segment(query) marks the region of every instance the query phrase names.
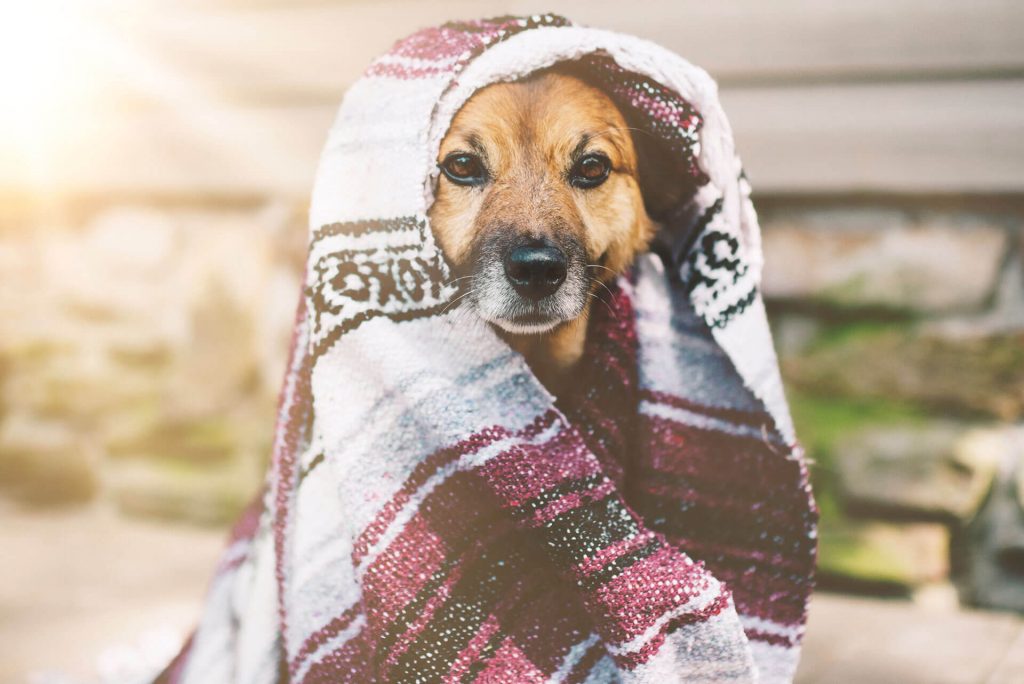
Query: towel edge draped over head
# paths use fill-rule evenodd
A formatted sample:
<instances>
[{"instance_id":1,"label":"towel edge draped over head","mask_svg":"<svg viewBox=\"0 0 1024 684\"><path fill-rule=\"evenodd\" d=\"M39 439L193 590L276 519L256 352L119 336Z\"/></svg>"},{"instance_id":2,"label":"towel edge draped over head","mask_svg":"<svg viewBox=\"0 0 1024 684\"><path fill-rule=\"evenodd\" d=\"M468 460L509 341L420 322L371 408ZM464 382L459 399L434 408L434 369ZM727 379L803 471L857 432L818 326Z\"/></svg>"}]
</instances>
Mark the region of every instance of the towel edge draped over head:
<instances>
[{"instance_id":1,"label":"towel edge draped over head","mask_svg":"<svg viewBox=\"0 0 1024 684\"><path fill-rule=\"evenodd\" d=\"M796 445L758 286L761 266L758 223L715 84L705 72L659 46L632 37L579 27L551 14L444 25L412 35L374 62L347 94L327 139L314 186L307 281L280 403L272 467L265 496L239 522L212 585L198 630L160 679L168 682L505 681L790 681L796 666L814 567L816 516L802 454ZM449 306L456 292L428 224L440 140L458 109L478 88L572 59L595 67L623 107L631 108L691 160L700 178L686 225L666 225L666 243L687 245L678 258L647 255L615 287L609 315L595 315L581 372L584 400L557 404L518 357L482 322Z\"/></svg>"}]
</instances>

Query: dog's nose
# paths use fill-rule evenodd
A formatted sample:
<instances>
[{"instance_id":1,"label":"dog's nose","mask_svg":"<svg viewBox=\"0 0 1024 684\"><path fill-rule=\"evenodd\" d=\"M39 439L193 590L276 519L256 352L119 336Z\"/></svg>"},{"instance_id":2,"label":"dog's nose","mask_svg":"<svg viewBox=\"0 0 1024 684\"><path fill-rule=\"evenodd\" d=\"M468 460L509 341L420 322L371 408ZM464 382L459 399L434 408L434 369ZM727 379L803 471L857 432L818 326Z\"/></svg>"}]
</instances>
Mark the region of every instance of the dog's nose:
<instances>
[{"instance_id":1,"label":"dog's nose","mask_svg":"<svg viewBox=\"0 0 1024 684\"><path fill-rule=\"evenodd\" d=\"M536 301L555 292L566 278L567 270L566 254L556 247L542 243L533 243L515 247L508 251L504 260L504 269L507 278L517 292L524 297Z\"/></svg>"}]
</instances>

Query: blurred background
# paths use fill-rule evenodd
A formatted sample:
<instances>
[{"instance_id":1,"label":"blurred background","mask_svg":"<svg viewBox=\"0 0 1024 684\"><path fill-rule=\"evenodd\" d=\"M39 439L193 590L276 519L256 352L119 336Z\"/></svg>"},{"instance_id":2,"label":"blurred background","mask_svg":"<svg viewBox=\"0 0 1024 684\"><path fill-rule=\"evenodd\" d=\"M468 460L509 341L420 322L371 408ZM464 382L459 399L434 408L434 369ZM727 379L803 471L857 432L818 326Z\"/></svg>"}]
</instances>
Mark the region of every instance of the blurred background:
<instances>
[{"instance_id":1,"label":"blurred background","mask_svg":"<svg viewBox=\"0 0 1024 684\"><path fill-rule=\"evenodd\" d=\"M543 11L656 40L706 68L718 81L761 212L767 262L764 291L800 436L809 451L822 518L820 575L799 682L1024 682L1024 257L1024 5L1017 0L759 0L600 2L226 0L182 1L0 0L0 558L0 682L126 682L157 667L175 650L195 619L227 525L262 482L305 249L305 212L320 147L342 93L372 58L412 30L451 19Z\"/></svg>"}]
</instances>

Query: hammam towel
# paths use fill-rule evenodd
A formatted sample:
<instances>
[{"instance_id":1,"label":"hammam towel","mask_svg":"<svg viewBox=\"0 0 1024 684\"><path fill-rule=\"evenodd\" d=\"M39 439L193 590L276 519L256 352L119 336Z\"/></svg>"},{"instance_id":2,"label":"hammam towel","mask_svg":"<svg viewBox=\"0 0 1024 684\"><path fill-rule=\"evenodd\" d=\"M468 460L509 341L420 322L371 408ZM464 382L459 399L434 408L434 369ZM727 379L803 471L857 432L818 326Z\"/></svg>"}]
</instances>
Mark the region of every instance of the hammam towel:
<instances>
[{"instance_id":1,"label":"hammam towel","mask_svg":"<svg viewBox=\"0 0 1024 684\"><path fill-rule=\"evenodd\" d=\"M795 442L758 286L761 268L758 224L715 85L705 72L652 43L543 15L451 24L415 33L374 62L344 98L322 154L312 199L306 287L297 318L265 496L242 517L210 588L204 613L190 641L159 680L186 684L314 682L773 682L793 679L814 567L816 514L801 453ZM520 357L457 301L458 292L426 218L438 179L435 155L453 115L478 88L564 62L607 91L635 126L656 137L679 162L687 201L666 215L656 251L645 255L596 302L573 396L555 400Z\"/></svg>"}]
</instances>

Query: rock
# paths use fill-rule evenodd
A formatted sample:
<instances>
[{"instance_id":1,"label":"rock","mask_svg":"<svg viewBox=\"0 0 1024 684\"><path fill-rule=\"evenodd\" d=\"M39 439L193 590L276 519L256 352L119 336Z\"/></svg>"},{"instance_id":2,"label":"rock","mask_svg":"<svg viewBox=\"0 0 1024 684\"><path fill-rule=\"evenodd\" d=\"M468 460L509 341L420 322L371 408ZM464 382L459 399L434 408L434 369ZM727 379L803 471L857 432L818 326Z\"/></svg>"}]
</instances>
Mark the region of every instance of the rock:
<instances>
[{"instance_id":1,"label":"rock","mask_svg":"<svg viewBox=\"0 0 1024 684\"><path fill-rule=\"evenodd\" d=\"M112 362L107 353L86 348L25 349L11 352L10 368L1 391L4 401L14 409L37 416L57 416L87 431L97 423L117 415L122 410L134 410L143 405L152 405L157 400L159 387L159 369L151 370Z\"/></svg>"},{"instance_id":2,"label":"rock","mask_svg":"<svg viewBox=\"0 0 1024 684\"><path fill-rule=\"evenodd\" d=\"M1024 331L980 337L962 338L934 334L926 329L895 325L883 326L875 324L851 326L830 332L827 339L802 355L782 359L782 370L787 383L812 394L853 398L911 402L941 411L969 415L986 415L1009 421L1024 416Z\"/></svg>"},{"instance_id":3,"label":"rock","mask_svg":"<svg viewBox=\"0 0 1024 684\"><path fill-rule=\"evenodd\" d=\"M822 585L840 588L864 588L878 590L889 588L906 590L944 580L949 575L949 530L939 523L915 523L899 524L842 520L835 520L820 529L818 574Z\"/></svg>"},{"instance_id":4,"label":"rock","mask_svg":"<svg viewBox=\"0 0 1024 684\"><path fill-rule=\"evenodd\" d=\"M107 476L109 494L119 511L127 515L214 525L223 525L232 522L257 493L262 481L263 470L258 463L237 459L211 467L208 463L200 465L158 459L145 461L120 461L113 466Z\"/></svg>"},{"instance_id":5,"label":"rock","mask_svg":"<svg viewBox=\"0 0 1024 684\"><path fill-rule=\"evenodd\" d=\"M763 216L765 265L762 291L768 299L794 300L844 308L884 308L928 312L979 309L993 292L1009 241L1005 224L999 220L972 214L926 213L919 215L900 209L837 207L822 209L791 209L767 213Z\"/></svg>"},{"instance_id":6,"label":"rock","mask_svg":"<svg viewBox=\"0 0 1024 684\"><path fill-rule=\"evenodd\" d=\"M99 458L68 425L58 419L41 419L25 413L15 412L5 416L0 429L0 487L8 495L27 504L46 506L87 502L95 496L99 487Z\"/></svg>"},{"instance_id":7,"label":"rock","mask_svg":"<svg viewBox=\"0 0 1024 684\"><path fill-rule=\"evenodd\" d=\"M972 519L989 491L1002 455L995 437L983 431L965 432L962 426L949 423L931 423L923 425L871 429L849 439L838 446L835 464L838 472L840 492L847 511L857 515L964 523Z\"/></svg>"},{"instance_id":8,"label":"rock","mask_svg":"<svg viewBox=\"0 0 1024 684\"><path fill-rule=\"evenodd\" d=\"M197 417L227 412L259 385L259 361L256 354L252 317L224 292L218 283L212 282L204 299L195 301L190 313L191 338L187 348L179 348L170 373L166 401L168 412L177 418L191 420Z\"/></svg>"},{"instance_id":9,"label":"rock","mask_svg":"<svg viewBox=\"0 0 1024 684\"><path fill-rule=\"evenodd\" d=\"M820 321L810 316L789 312L783 313L773 311L769 313L773 338L778 355L786 358L799 356L808 352L818 340L824 327Z\"/></svg>"},{"instance_id":10,"label":"rock","mask_svg":"<svg viewBox=\"0 0 1024 684\"><path fill-rule=\"evenodd\" d=\"M950 337L975 338L1024 331L1024 231L1019 235L1019 244L1015 253L1010 255L1005 266L1002 270L992 303L985 311L968 315L947 317L933 323L928 329L934 333Z\"/></svg>"},{"instance_id":11,"label":"rock","mask_svg":"<svg viewBox=\"0 0 1024 684\"><path fill-rule=\"evenodd\" d=\"M1002 468L990 500L967 533L967 572L962 584L967 598L977 605L996 609L1024 611L1024 515L1018 498L1019 474L1024 468L1024 426L1000 430L1005 445L1012 447L1003 453Z\"/></svg>"},{"instance_id":12,"label":"rock","mask_svg":"<svg viewBox=\"0 0 1024 684\"><path fill-rule=\"evenodd\" d=\"M972 429L960 438L954 448L954 458L966 467L975 467L980 466L993 469L993 479L1012 480L1015 472L1018 478L1024 478L1024 425L996 425ZM1024 512L1024 494L1018 485L1015 489L1020 501L1022 512Z\"/></svg>"},{"instance_id":13,"label":"rock","mask_svg":"<svg viewBox=\"0 0 1024 684\"><path fill-rule=\"evenodd\" d=\"M165 416L157 416L147 420L145 415L138 417L134 425L119 431L113 430L107 431L108 439L105 446L111 456L122 459L148 459L205 465L229 462L238 452L240 443L244 442L240 421L233 417L219 416L205 416L186 420L174 421Z\"/></svg>"}]
</instances>

